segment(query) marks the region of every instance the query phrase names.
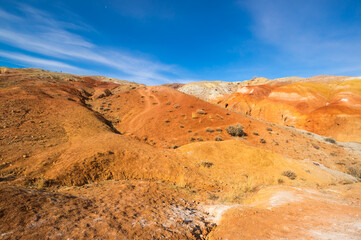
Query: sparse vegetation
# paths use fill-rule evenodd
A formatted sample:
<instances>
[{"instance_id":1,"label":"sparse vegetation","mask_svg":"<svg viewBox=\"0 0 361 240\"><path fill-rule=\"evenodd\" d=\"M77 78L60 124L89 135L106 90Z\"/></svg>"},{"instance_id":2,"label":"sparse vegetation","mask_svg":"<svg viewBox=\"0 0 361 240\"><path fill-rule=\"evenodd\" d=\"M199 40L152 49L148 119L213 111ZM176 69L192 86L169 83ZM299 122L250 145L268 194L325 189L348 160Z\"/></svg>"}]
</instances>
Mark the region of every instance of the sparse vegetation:
<instances>
[{"instance_id":1,"label":"sparse vegetation","mask_svg":"<svg viewBox=\"0 0 361 240\"><path fill-rule=\"evenodd\" d=\"M272 130L273 129L269 127L268 126L267 131L271 132Z\"/></svg>"},{"instance_id":2,"label":"sparse vegetation","mask_svg":"<svg viewBox=\"0 0 361 240\"><path fill-rule=\"evenodd\" d=\"M215 115L221 120L223 120L223 117L221 115L217 114Z\"/></svg>"},{"instance_id":3,"label":"sparse vegetation","mask_svg":"<svg viewBox=\"0 0 361 240\"><path fill-rule=\"evenodd\" d=\"M235 124L237 125L229 126L226 128L227 133L231 135L231 136L235 136L240 137L247 136L247 135L243 130L243 126L239 125L241 124Z\"/></svg>"},{"instance_id":4,"label":"sparse vegetation","mask_svg":"<svg viewBox=\"0 0 361 240\"><path fill-rule=\"evenodd\" d=\"M257 132L253 132L253 135L258 136L259 136L259 133Z\"/></svg>"},{"instance_id":5,"label":"sparse vegetation","mask_svg":"<svg viewBox=\"0 0 361 240\"><path fill-rule=\"evenodd\" d=\"M262 138L261 140L260 138L260 143L265 144L266 142L266 140Z\"/></svg>"},{"instance_id":6,"label":"sparse vegetation","mask_svg":"<svg viewBox=\"0 0 361 240\"><path fill-rule=\"evenodd\" d=\"M297 176L296 173L290 170L286 170L288 171L284 171L283 170L282 175L287 177L292 180L296 179Z\"/></svg>"},{"instance_id":7,"label":"sparse vegetation","mask_svg":"<svg viewBox=\"0 0 361 240\"><path fill-rule=\"evenodd\" d=\"M197 119L198 117L196 113L194 112L192 112L192 119Z\"/></svg>"},{"instance_id":8,"label":"sparse vegetation","mask_svg":"<svg viewBox=\"0 0 361 240\"><path fill-rule=\"evenodd\" d=\"M350 167L347 169L347 173L359 179L357 180L360 181L361 181L361 169L359 169L355 167Z\"/></svg>"},{"instance_id":9,"label":"sparse vegetation","mask_svg":"<svg viewBox=\"0 0 361 240\"><path fill-rule=\"evenodd\" d=\"M326 142L329 142L333 144L336 144L336 141L332 138L330 137L328 137L324 139Z\"/></svg>"},{"instance_id":10,"label":"sparse vegetation","mask_svg":"<svg viewBox=\"0 0 361 240\"><path fill-rule=\"evenodd\" d=\"M311 145L316 149L319 149L320 147L318 145L314 144Z\"/></svg>"},{"instance_id":11,"label":"sparse vegetation","mask_svg":"<svg viewBox=\"0 0 361 240\"><path fill-rule=\"evenodd\" d=\"M216 131L221 132L222 132L222 129L220 128L216 128Z\"/></svg>"},{"instance_id":12,"label":"sparse vegetation","mask_svg":"<svg viewBox=\"0 0 361 240\"><path fill-rule=\"evenodd\" d=\"M173 107L177 109L181 106L178 105L176 103Z\"/></svg>"},{"instance_id":13,"label":"sparse vegetation","mask_svg":"<svg viewBox=\"0 0 361 240\"><path fill-rule=\"evenodd\" d=\"M224 140L220 137L218 135L215 139L215 141L222 141Z\"/></svg>"},{"instance_id":14,"label":"sparse vegetation","mask_svg":"<svg viewBox=\"0 0 361 240\"><path fill-rule=\"evenodd\" d=\"M210 162L202 162L201 165L206 168L209 168L213 166L214 164Z\"/></svg>"},{"instance_id":15,"label":"sparse vegetation","mask_svg":"<svg viewBox=\"0 0 361 240\"><path fill-rule=\"evenodd\" d=\"M201 115L205 115L206 113L203 109L199 109L198 108L197 113Z\"/></svg>"},{"instance_id":16,"label":"sparse vegetation","mask_svg":"<svg viewBox=\"0 0 361 240\"><path fill-rule=\"evenodd\" d=\"M214 129L210 128L206 128L206 132L213 133L214 131Z\"/></svg>"}]
</instances>

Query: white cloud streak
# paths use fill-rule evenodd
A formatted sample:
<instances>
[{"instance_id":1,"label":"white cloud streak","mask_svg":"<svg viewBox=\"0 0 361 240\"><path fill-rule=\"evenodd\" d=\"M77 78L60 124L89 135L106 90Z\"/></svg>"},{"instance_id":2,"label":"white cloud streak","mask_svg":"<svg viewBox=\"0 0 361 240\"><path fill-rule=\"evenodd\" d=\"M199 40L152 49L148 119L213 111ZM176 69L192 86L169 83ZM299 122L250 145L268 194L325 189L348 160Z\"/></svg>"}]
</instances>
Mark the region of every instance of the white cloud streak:
<instances>
[{"instance_id":1,"label":"white cloud streak","mask_svg":"<svg viewBox=\"0 0 361 240\"><path fill-rule=\"evenodd\" d=\"M45 66L55 70L64 70L62 69L73 71L86 71L84 70L65 63L53 60L48 60L41 58L34 57L18 53L9 52L0 50L0 56L5 58L32 64L33 65L37 67L43 67Z\"/></svg>"},{"instance_id":2,"label":"white cloud streak","mask_svg":"<svg viewBox=\"0 0 361 240\"><path fill-rule=\"evenodd\" d=\"M120 75L128 80L149 84L160 84L174 81L178 82L181 80L176 77L178 69L176 66L161 63L156 61L119 50L98 46L90 41L83 38L82 36L71 31L73 29L80 29L86 24L80 23L78 24L59 21L54 18L50 14L26 5L19 5L23 14L18 16L7 12L0 8L0 17L5 20L0 32L0 42L4 43L15 48L57 59L57 61L51 61L47 59L43 61L38 58L27 56L23 54L15 54L12 56L5 52L0 53L2 57L30 64L33 63L38 65L53 66L56 64L70 69L69 62L76 62L101 65L118 71ZM73 66L73 69L80 69ZM171 80L169 76L173 76Z\"/></svg>"}]
</instances>

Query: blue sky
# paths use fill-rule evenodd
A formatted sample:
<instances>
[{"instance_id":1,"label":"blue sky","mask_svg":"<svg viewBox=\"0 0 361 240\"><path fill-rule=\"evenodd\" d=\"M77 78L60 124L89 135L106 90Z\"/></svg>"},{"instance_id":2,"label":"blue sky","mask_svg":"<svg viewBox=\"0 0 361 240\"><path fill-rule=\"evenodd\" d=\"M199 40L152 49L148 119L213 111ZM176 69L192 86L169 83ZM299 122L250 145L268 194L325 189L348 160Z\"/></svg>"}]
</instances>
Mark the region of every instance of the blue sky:
<instances>
[{"instance_id":1,"label":"blue sky","mask_svg":"<svg viewBox=\"0 0 361 240\"><path fill-rule=\"evenodd\" d=\"M255 76L273 78L292 76L308 77L320 74L361 76L361 1L341 0L261 0L239 1L167 0L131 0L90 0L86 1L74 0L29 0L25 1L7 0L0 0L0 65L11 67L35 67L78 74L91 74L108 76L152 85L175 82L188 82L204 80L240 81L250 79Z\"/></svg>"}]
</instances>

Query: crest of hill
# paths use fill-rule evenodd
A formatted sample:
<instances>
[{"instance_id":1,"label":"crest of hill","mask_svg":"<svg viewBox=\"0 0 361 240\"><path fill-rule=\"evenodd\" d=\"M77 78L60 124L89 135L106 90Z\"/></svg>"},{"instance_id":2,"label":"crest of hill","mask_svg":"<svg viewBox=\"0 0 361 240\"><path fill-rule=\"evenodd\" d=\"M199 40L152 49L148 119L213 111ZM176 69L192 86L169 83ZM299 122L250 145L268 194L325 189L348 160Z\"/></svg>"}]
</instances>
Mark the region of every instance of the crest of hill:
<instances>
[{"instance_id":1,"label":"crest of hill","mask_svg":"<svg viewBox=\"0 0 361 240\"><path fill-rule=\"evenodd\" d=\"M208 101L213 100L224 95L230 94L236 92L240 87L247 86L252 86L270 84L284 85L285 84L296 82L304 80L304 78L296 77L289 77L274 79L268 79L263 77L259 77L251 80L243 81L232 82L218 81L204 81L194 82L186 84L178 89L178 90L187 94L192 95L204 100Z\"/></svg>"},{"instance_id":2,"label":"crest of hill","mask_svg":"<svg viewBox=\"0 0 361 240\"><path fill-rule=\"evenodd\" d=\"M78 75L67 73L58 72L54 72L42 69L36 68L14 68L0 67L0 76L6 76L19 74L23 77L27 76L28 77L53 78L51 79L70 81L80 81L84 78L88 78L93 80L105 82L111 82L116 83L122 85L132 84L136 84L136 83L124 80L119 80L119 79L101 76L93 75Z\"/></svg>"}]
</instances>

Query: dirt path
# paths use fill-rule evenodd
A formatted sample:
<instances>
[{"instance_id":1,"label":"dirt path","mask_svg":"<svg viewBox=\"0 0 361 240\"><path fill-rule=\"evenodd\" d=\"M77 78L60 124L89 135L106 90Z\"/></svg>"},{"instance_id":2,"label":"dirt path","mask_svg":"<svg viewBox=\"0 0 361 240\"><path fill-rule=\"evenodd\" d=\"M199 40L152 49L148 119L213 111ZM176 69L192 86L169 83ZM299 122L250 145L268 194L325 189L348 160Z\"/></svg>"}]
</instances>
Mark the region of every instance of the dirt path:
<instances>
[{"instance_id":1,"label":"dirt path","mask_svg":"<svg viewBox=\"0 0 361 240\"><path fill-rule=\"evenodd\" d=\"M132 118L131 119L128 123L128 129L131 129L133 133L140 129L146 124L147 118L143 116L145 116L149 113L155 108L159 108L160 106L161 101L153 94L152 93L152 87L148 87L143 89L142 88L138 90L138 93L142 96L144 96L143 101L144 99L145 106L143 110L139 113L134 116L135 117L129 116Z\"/></svg>"}]
</instances>

